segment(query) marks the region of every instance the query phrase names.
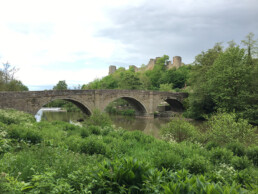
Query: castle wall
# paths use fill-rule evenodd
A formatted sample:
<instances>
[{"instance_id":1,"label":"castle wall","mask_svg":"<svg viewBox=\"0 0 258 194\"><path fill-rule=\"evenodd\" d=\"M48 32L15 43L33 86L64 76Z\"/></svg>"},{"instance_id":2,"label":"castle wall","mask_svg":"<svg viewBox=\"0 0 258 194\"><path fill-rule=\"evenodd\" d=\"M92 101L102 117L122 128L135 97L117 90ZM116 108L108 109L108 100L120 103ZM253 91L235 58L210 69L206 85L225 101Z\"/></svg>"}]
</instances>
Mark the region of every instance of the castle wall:
<instances>
[{"instance_id":1,"label":"castle wall","mask_svg":"<svg viewBox=\"0 0 258 194\"><path fill-rule=\"evenodd\" d=\"M110 65L109 68L109 75L113 74L116 70L116 66L114 66Z\"/></svg>"}]
</instances>

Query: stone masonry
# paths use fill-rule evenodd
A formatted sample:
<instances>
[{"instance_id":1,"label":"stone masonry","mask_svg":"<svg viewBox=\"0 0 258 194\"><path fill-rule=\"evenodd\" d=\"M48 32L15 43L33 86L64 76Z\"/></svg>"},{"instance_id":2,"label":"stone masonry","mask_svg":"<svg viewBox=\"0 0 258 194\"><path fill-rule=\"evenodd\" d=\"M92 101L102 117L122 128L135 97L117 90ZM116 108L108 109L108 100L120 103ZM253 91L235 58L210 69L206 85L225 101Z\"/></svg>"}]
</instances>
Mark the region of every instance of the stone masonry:
<instances>
[{"instance_id":1,"label":"stone masonry","mask_svg":"<svg viewBox=\"0 0 258 194\"><path fill-rule=\"evenodd\" d=\"M30 113L35 115L40 109L42 107L52 101L58 99L69 101L73 103L79 107L85 113L90 115L94 109L98 109L104 111L108 104L112 102L117 99L121 98L126 100L135 108L137 115L148 116L153 116L154 112L156 111L159 104L164 101L168 102L171 106L181 110L183 109L182 105L183 99L189 95L186 93L162 92L154 91L128 90L51 90L49 91L36 91L14 92L0 92L0 109L11 108Z\"/></svg>"},{"instance_id":2,"label":"stone masonry","mask_svg":"<svg viewBox=\"0 0 258 194\"><path fill-rule=\"evenodd\" d=\"M163 65L165 65L167 69L178 68L183 65L185 64L183 63L182 62L182 58L179 56L174 56L173 59L173 63L170 61L166 61L166 64ZM146 68L143 71L148 70L153 70L154 67L156 62L160 57L156 57L155 59L150 59L147 65L146 64ZM109 75L113 74L116 70L116 66L111 65L110 67L109 65ZM130 65L129 68L132 67L134 68L135 72L142 71L142 70L133 65Z\"/></svg>"}]
</instances>

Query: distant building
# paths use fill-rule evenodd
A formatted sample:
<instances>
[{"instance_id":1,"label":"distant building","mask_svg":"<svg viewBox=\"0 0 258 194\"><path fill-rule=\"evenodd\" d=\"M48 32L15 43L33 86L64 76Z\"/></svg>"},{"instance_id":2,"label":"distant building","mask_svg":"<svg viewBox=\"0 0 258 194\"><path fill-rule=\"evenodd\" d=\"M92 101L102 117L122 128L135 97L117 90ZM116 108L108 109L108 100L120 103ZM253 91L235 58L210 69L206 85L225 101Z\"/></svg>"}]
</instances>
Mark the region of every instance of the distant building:
<instances>
[{"instance_id":1,"label":"distant building","mask_svg":"<svg viewBox=\"0 0 258 194\"><path fill-rule=\"evenodd\" d=\"M165 65L167 69L178 68L183 65L185 64L183 63L182 62L182 58L179 56L174 56L173 59L173 63L170 61L166 61L166 64L163 65ZM144 69L137 68L136 66L132 65L129 66L129 68L134 68L135 72L140 71L153 70L155 65L157 61L160 57L156 57L155 59L150 59L149 62ZM109 66L109 75L113 74L116 70L116 66L111 66L113 65Z\"/></svg>"}]
</instances>

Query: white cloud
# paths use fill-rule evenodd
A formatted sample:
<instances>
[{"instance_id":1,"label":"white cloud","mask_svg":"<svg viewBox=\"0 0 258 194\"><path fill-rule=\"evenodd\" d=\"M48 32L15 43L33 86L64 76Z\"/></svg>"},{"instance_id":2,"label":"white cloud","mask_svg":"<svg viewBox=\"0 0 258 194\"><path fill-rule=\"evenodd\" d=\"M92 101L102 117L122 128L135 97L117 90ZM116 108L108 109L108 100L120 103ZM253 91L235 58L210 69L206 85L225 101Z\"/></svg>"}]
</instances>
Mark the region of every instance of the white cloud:
<instances>
[{"instance_id":1,"label":"white cloud","mask_svg":"<svg viewBox=\"0 0 258 194\"><path fill-rule=\"evenodd\" d=\"M219 41L243 38L250 31L256 33L257 25L256 17L257 13L257 1L253 0L206 1L200 0L155 0L151 1L143 0L96 0L92 1L82 0L2 0L0 4L0 62L8 61L21 70L17 74L18 78L26 85L35 87L43 85L54 85L60 80L66 80L69 85L87 83L97 77L101 77L107 74L109 65L140 65L147 62L151 58L164 54L182 55L183 59L193 60L193 56L199 53L204 49ZM241 24L245 24L245 28L241 28ZM256 28L252 27L256 24Z\"/></svg>"}]
</instances>

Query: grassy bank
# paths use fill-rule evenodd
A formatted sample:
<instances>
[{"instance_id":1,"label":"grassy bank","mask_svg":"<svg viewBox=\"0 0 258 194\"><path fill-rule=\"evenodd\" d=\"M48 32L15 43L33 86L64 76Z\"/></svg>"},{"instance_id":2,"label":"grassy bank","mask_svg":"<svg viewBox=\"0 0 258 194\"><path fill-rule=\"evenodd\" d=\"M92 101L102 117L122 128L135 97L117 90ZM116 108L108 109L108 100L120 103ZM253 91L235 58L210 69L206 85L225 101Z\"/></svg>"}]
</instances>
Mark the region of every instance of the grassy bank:
<instances>
[{"instance_id":1,"label":"grassy bank","mask_svg":"<svg viewBox=\"0 0 258 194\"><path fill-rule=\"evenodd\" d=\"M0 193L138 193L257 193L258 161L258 153L256 129L243 120L238 120L231 114L224 114L216 115L210 119L205 133L200 134L194 126L181 119L176 120L163 127L163 139L161 140L146 135L139 131L128 132L122 129L114 129L108 117L96 111L91 118L86 121L83 127L77 126L62 122L44 122L36 123L31 115L11 110L0 110Z\"/></svg>"}]
</instances>

